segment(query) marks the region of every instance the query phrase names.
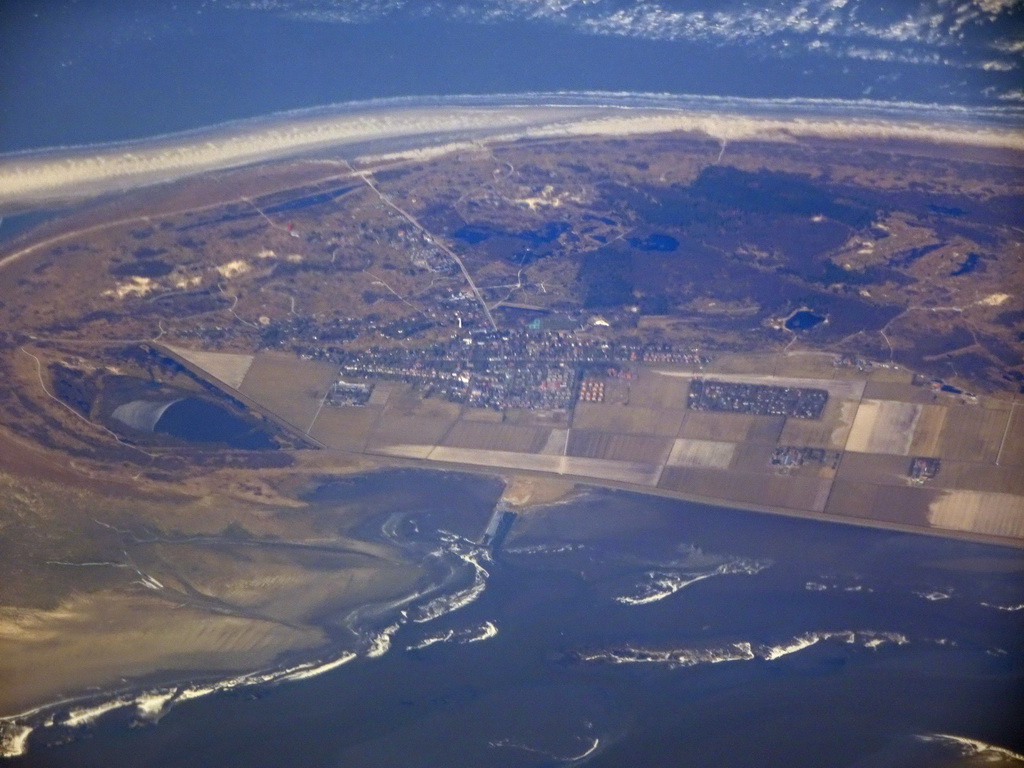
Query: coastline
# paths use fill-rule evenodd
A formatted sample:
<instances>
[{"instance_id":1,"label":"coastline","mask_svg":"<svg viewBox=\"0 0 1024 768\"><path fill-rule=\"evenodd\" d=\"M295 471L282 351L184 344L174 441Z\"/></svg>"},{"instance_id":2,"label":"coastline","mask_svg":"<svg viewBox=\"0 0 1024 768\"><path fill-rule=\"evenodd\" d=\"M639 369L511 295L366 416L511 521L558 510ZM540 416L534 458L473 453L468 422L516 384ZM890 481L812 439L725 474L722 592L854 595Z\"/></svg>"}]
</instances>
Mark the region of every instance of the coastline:
<instances>
[{"instance_id":1,"label":"coastline","mask_svg":"<svg viewBox=\"0 0 1024 768\"><path fill-rule=\"evenodd\" d=\"M498 467L431 460L388 457L386 466L413 468L445 472L457 472L492 477L517 477L522 473L522 490L514 490L508 504L520 512L529 512L531 507L544 507L572 501L576 494L595 489L624 492L657 497L719 509L762 515L768 515L896 533L921 535L930 537L1016 550L1024 550L1024 540L953 529L929 528L870 518L843 517L820 512L717 498L655 487L637 485L611 479L603 479L591 476L554 475L526 470L507 470L508 476ZM531 483L536 483L536 496L532 496ZM519 492L527 499L519 506Z\"/></svg>"},{"instance_id":2,"label":"coastline","mask_svg":"<svg viewBox=\"0 0 1024 768\"><path fill-rule=\"evenodd\" d=\"M176 674L154 668L137 675L127 686L123 675L110 675L107 684L96 681L93 691L44 701L40 704L0 717L0 758L25 755L30 735L38 729L62 728L70 735L114 709L129 712L131 720L139 724L154 724L175 705L212 694L288 683L313 678L355 661L373 659L387 652L391 636L405 621L392 622L394 611L414 613L438 603L440 610L412 620L418 622L439 618L475 600L483 590L476 578L469 588L452 590L446 580L425 588L419 582L410 592L383 602L353 603L345 623L351 623L351 617L365 613L375 627L363 626L368 633L360 636L360 648L342 647L331 637L303 649L293 646L280 649L272 659L246 667L225 668L219 676L215 669L181 668ZM931 532L895 524L841 520L822 515L733 503L727 505L704 498L630 487L626 484L583 478L552 477L519 472L504 474L471 466L456 465L438 466L410 460L390 460L365 474L389 473L413 467L442 475L456 473L491 478L500 477L506 483L501 499L521 514L543 522L545 513L558 514L555 508L584 498L596 490L656 496L740 512L767 512L807 520L842 522L852 526L904 533L917 533L989 545L1007 544L972 535ZM464 565L469 564L479 574L477 546L468 544L468 548L450 550Z\"/></svg>"},{"instance_id":3,"label":"coastline","mask_svg":"<svg viewBox=\"0 0 1024 768\"><path fill-rule=\"evenodd\" d=\"M358 148L360 159L435 156L476 144L530 138L563 138L600 135L621 136L672 132L692 132L725 142L737 140L792 141L807 138L916 141L956 144L1010 151L1024 151L1024 132L1016 125L970 122L970 113L943 112L930 105L886 105L885 110L876 102L856 103L694 99L620 94L540 94L530 97L493 97L499 104L457 98L431 106L374 102L278 115L127 143L0 155L0 210L25 210L46 203L68 202L175 180L207 172L258 164L329 149ZM367 149L369 144L398 142L403 145L380 154Z\"/></svg>"},{"instance_id":4,"label":"coastline","mask_svg":"<svg viewBox=\"0 0 1024 768\"><path fill-rule=\"evenodd\" d=\"M184 639L177 641L191 650L179 669L167 664L169 656L155 648L157 664L148 664L141 658L135 663L143 665L133 674L119 667L108 674L85 673L86 677L77 687L77 693L67 689L67 680L60 675L39 674L42 662L26 662L21 666L32 671L28 679L35 681L38 693L30 694L24 684L15 706L8 700L0 720L0 758L24 755L29 735L37 729L64 728L72 731L88 725L101 715L116 710L134 710L133 718L141 723L155 723L174 705L214 693L265 685L274 685L313 678L362 657L374 658L388 642L387 636L398 627L389 625L381 635L374 631L360 641L369 648L340 647L327 626L320 628L320 637L308 637L306 642L286 641L274 644L261 653L220 647L215 654L223 658L223 664L196 665L194 646ZM377 622L390 623L388 608L397 609L426 598L437 614L435 619L459 608L479 593L478 586L449 595L444 591L446 581L429 586L420 578L380 604L378 598L349 594L346 625L366 611ZM501 498L520 512L570 502L585 490L572 483L557 479L516 474L501 478L506 484ZM375 468L364 468L354 476L358 477L404 470L400 464L389 462ZM73 615L83 612L61 604L54 613ZM478 555L455 551L464 564L471 562ZM87 646L92 641L90 632L80 633ZM376 544L394 544L386 534ZM450 474L444 470L426 467L431 473ZM97 596L78 594L74 599L91 599ZM57 691L69 690L67 696Z\"/></svg>"},{"instance_id":5,"label":"coastline","mask_svg":"<svg viewBox=\"0 0 1024 768\"><path fill-rule=\"evenodd\" d=\"M482 547L457 534L408 538L395 514L376 507L321 499L284 512L290 528L299 522L318 531L325 520L339 519L347 532L336 541L293 536L294 541L248 541L246 560L257 560L261 551L310 549L316 558L308 572L313 581L298 584L311 598L293 594L295 577L288 581L271 572L257 578L262 603L259 610L190 606L176 594L173 576L138 570L141 580L115 591L75 591L52 608L26 607L0 611L0 645L6 645L4 679L18 687L6 687L0 702L0 759L25 754L29 734L38 729L60 728L71 734L109 711L124 710L138 724L157 722L174 705L214 693L307 680L359 659L373 659L388 651L391 635L403 624L432 622L474 601L483 592L486 573L478 562L490 561ZM374 467L352 475L320 470L313 487L360 479L373 485L380 472L402 472L401 467ZM325 557L332 552L368 554L383 561L374 566L339 560L324 579ZM226 597L248 589L244 574L224 586ZM266 627L265 642L252 642L261 625ZM308 476L293 491L310 490ZM295 605L295 616L274 604ZM115 650L114 654L96 652L96 646ZM445 482L441 472L428 482ZM54 649L52 637L66 638Z\"/></svg>"},{"instance_id":6,"label":"coastline","mask_svg":"<svg viewBox=\"0 0 1024 768\"><path fill-rule=\"evenodd\" d=\"M458 115L472 115L472 121L456 115L440 132L421 131L438 128L429 110L402 113L410 119L384 125L383 142L408 142L411 147L386 154L360 156L361 161L378 163L394 159L413 161L479 147L481 143L522 138L556 140L584 135L621 136L686 130L717 138L724 144L732 139L789 142L808 137L843 140L858 137L882 141L936 141L1024 152L1024 134L997 128L938 127L919 123L892 123L834 119L750 117L730 118L647 107L529 105L530 117L509 113L509 121L494 107L465 107ZM119 189L180 179L216 168L230 168L286 158L331 147L366 148L371 142L363 132L381 125L357 116L347 128L310 122L308 130L271 129L265 142L257 134L245 134L233 145L229 136L220 155L212 148L204 161L200 145L181 145L181 152L153 149L157 161L168 160L165 166L147 165L145 150L110 155L124 162L105 168L102 159L89 158L85 147L79 159L39 159L40 173L60 175L63 169L78 167L83 175L68 187L59 179L38 193L82 198ZM572 501L592 487L654 495L731 510L750 511L1018 548L1022 543L957 530L934 530L869 519L845 519L821 513L717 499L580 475L540 474L497 465L486 466L375 455L331 454L326 451L303 465L279 472L283 474L334 476L348 471L360 477L370 464L385 472L401 467L414 467L443 473L460 472L504 479L507 483L501 498L518 512ZM284 638L276 656L238 649L236 658L253 662L244 668L259 668L253 672L237 672L238 667L208 667L208 673L234 674L210 685L202 682L157 682L125 692L90 695L47 704L19 714L0 717L0 758L8 741L11 750L24 748L30 729L24 721L54 722L54 711L63 710L55 723L77 727L114 708L136 707L139 721L156 720L172 704L219 690L304 679L352 661L357 655L334 648L323 634L310 643ZM234 499L268 506L287 503L287 494L266 498L262 489L246 498L241 480ZM323 654L329 646L333 656L270 669L293 653ZM0 156L0 207L4 199L4 157ZM148 600L156 595L143 590L131 593L130 600ZM143 686L157 668L152 666L135 679ZM151 656L158 659L169 650L150 647ZM202 491L205 479L190 486L189 492ZM390 642L387 629L376 638L382 643ZM24 664L26 670L45 669L44 664ZM19 256L0 257L0 267ZM153 599L149 610L166 609ZM103 598L106 593L96 592L86 596ZM93 563L58 563L62 565L84 565ZM62 602L54 612L68 608ZM364 598L360 604L376 604Z\"/></svg>"}]
</instances>

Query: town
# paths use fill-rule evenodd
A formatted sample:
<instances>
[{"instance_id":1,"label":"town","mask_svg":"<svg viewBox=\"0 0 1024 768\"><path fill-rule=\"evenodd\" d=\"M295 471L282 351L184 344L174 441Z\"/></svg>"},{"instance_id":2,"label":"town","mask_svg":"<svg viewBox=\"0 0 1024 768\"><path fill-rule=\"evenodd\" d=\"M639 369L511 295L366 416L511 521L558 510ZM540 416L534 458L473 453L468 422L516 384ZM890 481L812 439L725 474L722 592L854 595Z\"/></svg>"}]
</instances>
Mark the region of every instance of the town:
<instances>
[{"instance_id":1,"label":"town","mask_svg":"<svg viewBox=\"0 0 1024 768\"><path fill-rule=\"evenodd\" d=\"M694 350L683 350L664 344L588 339L565 332L540 332L525 330L475 331L453 335L449 341L424 348L374 347L358 353L324 347L304 349L306 356L327 360L339 366L341 380L336 388L347 395L332 399L341 404L359 404L348 393L354 392L352 381L388 379L415 384L423 396L432 396L478 408L559 410L571 408L578 399L593 402L603 399L603 379L610 377L627 377L631 374L622 367L634 363L670 363L700 368L711 362L711 357Z\"/></svg>"}]
</instances>

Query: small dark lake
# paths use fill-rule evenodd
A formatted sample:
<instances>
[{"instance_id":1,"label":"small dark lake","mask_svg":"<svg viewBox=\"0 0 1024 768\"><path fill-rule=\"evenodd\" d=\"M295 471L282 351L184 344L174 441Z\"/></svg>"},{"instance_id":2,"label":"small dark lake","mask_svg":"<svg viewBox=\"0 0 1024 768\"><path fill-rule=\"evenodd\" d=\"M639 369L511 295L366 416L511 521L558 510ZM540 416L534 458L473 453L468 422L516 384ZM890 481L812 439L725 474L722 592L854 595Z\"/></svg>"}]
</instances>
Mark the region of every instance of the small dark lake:
<instances>
[{"instance_id":1,"label":"small dark lake","mask_svg":"<svg viewBox=\"0 0 1024 768\"><path fill-rule=\"evenodd\" d=\"M273 449L278 447L271 436L246 420L234 415L219 405L198 398L188 397L169 406L153 428L155 432L166 434L192 442L224 444L233 448L250 450Z\"/></svg>"},{"instance_id":2,"label":"small dark lake","mask_svg":"<svg viewBox=\"0 0 1024 768\"><path fill-rule=\"evenodd\" d=\"M679 240L666 234L657 233L653 233L645 238L633 238L629 240L630 245L640 250L647 251L671 252L677 250L679 246Z\"/></svg>"},{"instance_id":3,"label":"small dark lake","mask_svg":"<svg viewBox=\"0 0 1024 768\"><path fill-rule=\"evenodd\" d=\"M275 204L265 208L263 213L270 214L299 210L330 202L356 188L357 184L343 187L309 195Z\"/></svg>"},{"instance_id":4,"label":"small dark lake","mask_svg":"<svg viewBox=\"0 0 1024 768\"><path fill-rule=\"evenodd\" d=\"M979 254L975 253L970 253L960 265L955 270L950 273L950 276L959 276L970 273L978 268L981 258Z\"/></svg>"},{"instance_id":5,"label":"small dark lake","mask_svg":"<svg viewBox=\"0 0 1024 768\"><path fill-rule=\"evenodd\" d=\"M800 331L807 330L823 322L826 318L809 310L800 310L793 314L785 323L786 328L793 331Z\"/></svg>"},{"instance_id":6,"label":"small dark lake","mask_svg":"<svg viewBox=\"0 0 1024 768\"><path fill-rule=\"evenodd\" d=\"M474 245L494 237L501 237L519 239L531 245L541 245L554 242L559 236L571 229L570 225L565 222L550 222L543 229L533 230L524 230L515 232L502 229L489 224L468 224L452 233L454 237L470 245Z\"/></svg>"}]
</instances>

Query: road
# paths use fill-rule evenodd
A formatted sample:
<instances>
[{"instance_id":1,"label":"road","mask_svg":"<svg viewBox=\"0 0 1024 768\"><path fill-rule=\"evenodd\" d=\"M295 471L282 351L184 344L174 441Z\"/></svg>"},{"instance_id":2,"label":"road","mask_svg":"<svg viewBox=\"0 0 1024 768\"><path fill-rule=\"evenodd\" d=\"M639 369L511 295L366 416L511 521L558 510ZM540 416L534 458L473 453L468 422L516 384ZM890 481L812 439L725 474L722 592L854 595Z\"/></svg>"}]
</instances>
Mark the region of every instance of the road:
<instances>
[{"instance_id":1,"label":"road","mask_svg":"<svg viewBox=\"0 0 1024 768\"><path fill-rule=\"evenodd\" d=\"M497 330L497 325L482 295L460 257L428 230L412 215L396 204L375 185L369 172L352 169L353 173L364 181L384 203L393 209L414 227L432 243L452 259L459 267L473 293L480 305L492 330Z\"/></svg>"}]
</instances>

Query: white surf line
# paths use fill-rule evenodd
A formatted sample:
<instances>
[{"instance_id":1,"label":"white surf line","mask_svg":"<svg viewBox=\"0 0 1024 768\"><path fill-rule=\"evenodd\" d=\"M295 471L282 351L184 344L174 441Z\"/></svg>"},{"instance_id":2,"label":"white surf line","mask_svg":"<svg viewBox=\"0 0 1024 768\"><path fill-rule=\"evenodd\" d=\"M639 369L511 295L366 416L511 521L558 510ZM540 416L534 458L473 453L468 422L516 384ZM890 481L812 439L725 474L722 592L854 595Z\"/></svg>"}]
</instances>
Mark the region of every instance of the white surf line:
<instances>
[{"instance_id":1,"label":"white surf line","mask_svg":"<svg viewBox=\"0 0 1024 768\"><path fill-rule=\"evenodd\" d=\"M378 658L384 656L391 648L393 635L402 627L402 622L400 621L386 627L377 634L370 643L370 647L365 654L367 658Z\"/></svg>"},{"instance_id":2,"label":"white surf line","mask_svg":"<svg viewBox=\"0 0 1024 768\"><path fill-rule=\"evenodd\" d=\"M492 621L487 621L481 624L462 629L451 629L431 635L426 636L417 643L407 646L405 650L410 651L420 650L441 643L451 643L461 645L472 644L490 639L498 635L499 631L497 625Z\"/></svg>"},{"instance_id":3,"label":"white surf line","mask_svg":"<svg viewBox=\"0 0 1024 768\"><path fill-rule=\"evenodd\" d=\"M662 664L675 668L682 668L727 662L760 660L772 662L823 642L839 642L860 647L875 652L884 645L904 646L911 642L906 636L897 632L866 630L829 630L801 634L780 645L756 645L749 641L738 641L723 645L682 648L637 648L626 646L605 650L578 652L578 658L583 661L617 664L637 663Z\"/></svg>"},{"instance_id":4,"label":"white surf line","mask_svg":"<svg viewBox=\"0 0 1024 768\"><path fill-rule=\"evenodd\" d=\"M996 756L1012 760L1024 764L1024 755L978 740L951 734L935 733L927 735L918 736L918 739L925 741L934 741L958 746L964 756L981 756L987 753Z\"/></svg>"},{"instance_id":5,"label":"white surf line","mask_svg":"<svg viewBox=\"0 0 1024 768\"><path fill-rule=\"evenodd\" d=\"M180 693L177 687L167 689L162 689L152 693L144 693L139 695L134 702L137 715L141 718L151 722L157 721L165 712L169 703Z\"/></svg>"},{"instance_id":6,"label":"white surf line","mask_svg":"<svg viewBox=\"0 0 1024 768\"><path fill-rule=\"evenodd\" d=\"M592 745L582 753L574 757L568 758L566 759L571 763L577 763L585 759L594 753L598 748L600 744L600 740L594 736Z\"/></svg>"},{"instance_id":7,"label":"white surf line","mask_svg":"<svg viewBox=\"0 0 1024 768\"><path fill-rule=\"evenodd\" d=\"M693 584L720 574L720 571L716 570L705 574L694 575L686 574L691 577L687 579L681 578L677 581L672 581L672 574L657 576L652 575L651 581L640 586L645 589L634 590L646 593L635 596L623 595L612 598L617 602L627 605L642 605L662 600Z\"/></svg>"},{"instance_id":8,"label":"white surf line","mask_svg":"<svg viewBox=\"0 0 1024 768\"><path fill-rule=\"evenodd\" d=\"M69 712L63 720L58 721L58 724L73 728L92 723L105 713L130 706L134 703L135 697L118 697L93 705L86 706Z\"/></svg>"},{"instance_id":9,"label":"white surf line","mask_svg":"<svg viewBox=\"0 0 1024 768\"><path fill-rule=\"evenodd\" d=\"M0 758L20 757L27 752L27 741L33 730L32 726L20 724L16 725L0 722Z\"/></svg>"},{"instance_id":10,"label":"white surf line","mask_svg":"<svg viewBox=\"0 0 1024 768\"><path fill-rule=\"evenodd\" d=\"M310 665L301 666L294 671L289 672L278 678L278 682L289 682L305 680L320 675L344 665L357 658L357 654L350 652L346 652L334 660L320 664L311 663Z\"/></svg>"},{"instance_id":11,"label":"white surf line","mask_svg":"<svg viewBox=\"0 0 1024 768\"><path fill-rule=\"evenodd\" d=\"M15 155L0 159L0 205L73 197L82 197L300 154L322 148L356 144L383 139L400 139L426 146L469 132L479 141L489 141L500 135L504 138L652 133L687 130L730 141L758 138L788 142L799 136L830 138L868 138L939 142L1011 149L1024 149L1024 134L1013 128L938 122L949 115L919 106L900 112L888 104L891 114L882 116L864 111L872 106L857 102L809 104L807 114L795 114L786 100L760 105L775 112L749 113L750 102L661 98L638 102L635 94L605 94L588 103L572 103L571 95L550 94L547 103L530 102L528 97L491 97L504 103L470 104L453 99L428 106L362 105L364 111L330 115L278 115L263 124L229 125L205 130L126 145L75 148L60 155ZM816 113L813 107L846 107L846 114Z\"/></svg>"},{"instance_id":12,"label":"white surf line","mask_svg":"<svg viewBox=\"0 0 1024 768\"><path fill-rule=\"evenodd\" d=\"M98 561L100 562L85 562L79 563L49 560L44 562L48 565L68 566L79 567L88 567L101 566L121 568L130 568L130 565L123 563Z\"/></svg>"},{"instance_id":13,"label":"white surf line","mask_svg":"<svg viewBox=\"0 0 1024 768\"><path fill-rule=\"evenodd\" d=\"M489 741L488 745L493 748L510 748L544 756L560 763L566 763L570 765L575 765L592 755L599 748L600 740L596 737L589 737L593 739L590 746L578 755L566 756L561 756L546 750L508 739ZM583 737L577 737L581 742Z\"/></svg>"},{"instance_id":14,"label":"white surf line","mask_svg":"<svg viewBox=\"0 0 1024 768\"><path fill-rule=\"evenodd\" d=\"M980 605L1002 611L1013 612L1024 610L1024 603L1018 604L997 604L986 602L981 602Z\"/></svg>"},{"instance_id":15,"label":"white surf line","mask_svg":"<svg viewBox=\"0 0 1024 768\"><path fill-rule=\"evenodd\" d=\"M13 715L0 717L0 758L21 756L27 752L27 739L36 728L50 728L55 726L78 728L92 724L103 715L116 710L135 707L137 717L154 723L173 706L216 693L254 686L306 680L323 674L350 662L359 656L355 653L345 650L336 658L326 661L310 661L282 669L258 670L206 683L170 683L136 692L112 691L99 697L87 694L52 701ZM95 521L101 525L116 530L113 526ZM33 722L46 715L45 721Z\"/></svg>"}]
</instances>

